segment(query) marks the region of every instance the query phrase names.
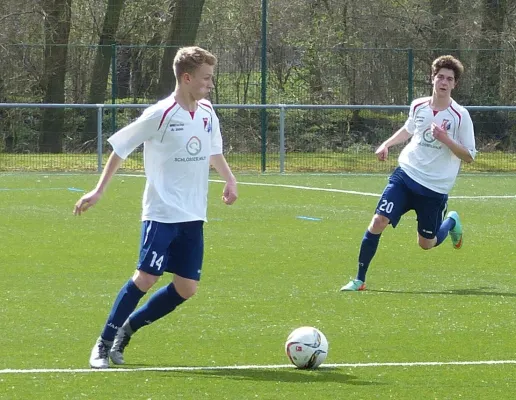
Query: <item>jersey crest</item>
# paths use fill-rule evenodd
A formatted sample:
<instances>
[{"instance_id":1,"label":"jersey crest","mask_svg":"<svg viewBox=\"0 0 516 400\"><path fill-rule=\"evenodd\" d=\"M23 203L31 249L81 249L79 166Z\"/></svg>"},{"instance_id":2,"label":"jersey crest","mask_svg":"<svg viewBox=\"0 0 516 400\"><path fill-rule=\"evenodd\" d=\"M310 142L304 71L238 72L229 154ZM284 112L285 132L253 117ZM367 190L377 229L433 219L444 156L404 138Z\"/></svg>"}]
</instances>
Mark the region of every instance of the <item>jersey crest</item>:
<instances>
[{"instance_id":1,"label":"jersey crest","mask_svg":"<svg viewBox=\"0 0 516 400\"><path fill-rule=\"evenodd\" d=\"M204 117L203 120L204 126L204 130L209 133L211 133L212 128L210 120L208 117Z\"/></svg>"}]
</instances>

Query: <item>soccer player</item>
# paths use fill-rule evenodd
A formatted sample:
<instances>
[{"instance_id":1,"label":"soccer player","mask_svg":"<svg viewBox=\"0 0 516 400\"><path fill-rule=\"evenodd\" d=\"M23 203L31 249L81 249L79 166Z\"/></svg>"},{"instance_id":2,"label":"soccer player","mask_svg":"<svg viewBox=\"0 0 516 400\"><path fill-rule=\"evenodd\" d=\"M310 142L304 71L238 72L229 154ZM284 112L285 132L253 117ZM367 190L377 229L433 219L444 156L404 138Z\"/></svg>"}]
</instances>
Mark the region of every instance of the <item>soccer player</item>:
<instances>
[{"instance_id":1,"label":"soccer player","mask_svg":"<svg viewBox=\"0 0 516 400\"><path fill-rule=\"evenodd\" d=\"M406 123L376 150L377 157L381 162L387 159L390 147L411 140L401 152L398 160L399 166L393 171L377 205L375 213L362 240L358 260L358 272L356 278L341 288L341 291L364 291L367 270L376 252L382 232L390 224L395 228L402 215L411 210L415 210L418 223L418 245L425 250L431 249L441 244L450 233L453 248L460 249L463 243L463 228L458 214L454 210L448 213L447 218L442 221L447 208L448 194L455 182L462 161L469 163L473 161L476 153L473 124L468 111L451 99L451 93L457 84L464 70L462 63L452 56L447 55L439 57L433 61L431 69L433 92L431 97L421 98L412 102Z\"/></svg>"},{"instance_id":2,"label":"soccer player","mask_svg":"<svg viewBox=\"0 0 516 400\"><path fill-rule=\"evenodd\" d=\"M102 331L92 350L89 362L92 368L109 368L109 358L116 364L124 364L123 352L131 337L137 330L167 315L196 293L200 278L203 258L203 225L206 219L209 170L211 164L226 182L222 194L222 201L230 206L237 198L237 185L236 180L222 153L222 141L218 118L210 102L205 98L213 87L213 79L216 57L200 47L185 47L178 50L173 63L177 89L167 98L146 109L138 119L113 135L108 140L113 149L95 189L81 197L75 205L74 214L80 215L96 203L101 197L112 177L129 154L143 143L144 162L146 181L143 199L141 242L137 267L133 276L120 290ZM145 304L135 311L140 300L165 272L172 273L172 282L156 291Z\"/></svg>"}]
</instances>

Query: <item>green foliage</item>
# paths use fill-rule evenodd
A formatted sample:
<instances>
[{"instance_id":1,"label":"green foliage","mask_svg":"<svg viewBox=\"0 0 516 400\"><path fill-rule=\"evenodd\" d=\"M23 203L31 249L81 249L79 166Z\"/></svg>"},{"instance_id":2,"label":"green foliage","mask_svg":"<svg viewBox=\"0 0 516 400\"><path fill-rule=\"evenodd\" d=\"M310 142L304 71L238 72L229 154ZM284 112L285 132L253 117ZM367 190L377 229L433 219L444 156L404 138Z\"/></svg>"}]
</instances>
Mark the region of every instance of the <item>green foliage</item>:
<instances>
[{"instance_id":1,"label":"green foliage","mask_svg":"<svg viewBox=\"0 0 516 400\"><path fill-rule=\"evenodd\" d=\"M206 0L196 2L205 5L196 43L212 50L219 58L216 87L212 99L215 103L257 104L261 102L261 52L266 49L267 65L267 104L407 104L412 98L429 94L428 76L430 63L436 55L446 52L458 55L467 69L454 96L462 105L499 105L514 104L516 100L516 53L511 45L516 37L516 25L509 23L515 18L516 9L505 4L496 5L480 0L469 2L445 2L438 0L422 3L414 0L373 2L281 0L268 0L267 45L262 44L261 2L251 1ZM168 69L169 65L162 65L168 30L178 10L175 2L165 3L154 0L125 2L113 46L108 48L112 67L106 88L99 88L99 99L128 102L155 102L160 96L160 72ZM19 4L12 0L5 0L0 7L2 48L0 78L0 101L39 103L44 98L45 74L56 70L44 65L45 57L55 46L45 46L43 19L38 16L46 14L40 5ZM68 48L65 85L65 102L87 103L89 92L100 77L93 69L101 25L110 3L103 0L72 2L72 23L69 44L57 44ZM378 121L330 120L321 123L318 119L295 121L293 143L295 151L344 148L355 145L374 144L390 129L383 115ZM475 120L479 126L477 138L483 148L513 151L515 142L511 116L503 113L493 118L488 113L476 115ZM65 143L67 150L90 146L95 127L91 123L85 128L81 116L74 127L66 120ZM36 149L31 129L17 122L27 148ZM112 119L105 131L111 132L118 123ZM269 130L272 146L276 145L274 129ZM196 20L191 14L185 23L191 26ZM410 18L411 10L417 10L418 18ZM254 150L257 144L253 140L246 146ZM253 121L244 125L256 127L260 122ZM443 21L442 10L446 11L447 18ZM255 131L244 136L257 136ZM4 142L2 148L13 147Z\"/></svg>"}]
</instances>

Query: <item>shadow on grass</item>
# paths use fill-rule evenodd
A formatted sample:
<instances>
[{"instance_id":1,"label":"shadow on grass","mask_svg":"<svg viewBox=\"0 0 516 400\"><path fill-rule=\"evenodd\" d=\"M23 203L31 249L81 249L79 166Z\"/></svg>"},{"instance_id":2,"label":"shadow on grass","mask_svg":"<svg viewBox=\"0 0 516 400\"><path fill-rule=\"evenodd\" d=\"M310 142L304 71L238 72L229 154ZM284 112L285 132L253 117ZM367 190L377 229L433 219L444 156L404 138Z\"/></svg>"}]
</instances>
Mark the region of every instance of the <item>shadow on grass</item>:
<instances>
[{"instance_id":1,"label":"shadow on grass","mask_svg":"<svg viewBox=\"0 0 516 400\"><path fill-rule=\"evenodd\" d=\"M378 385L385 385L382 383L360 380L354 375L347 374L337 368L325 368L314 371L302 371L294 369L290 370L256 370L251 369L241 370L207 370L185 371L175 371L168 374L174 374L177 378L177 374L199 378L210 378L257 381L277 382L332 383L343 383L351 385L363 386Z\"/></svg>"},{"instance_id":2,"label":"shadow on grass","mask_svg":"<svg viewBox=\"0 0 516 400\"><path fill-rule=\"evenodd\" d=\"M357 376L345 373L343 368L327 367L323 367L316 370L298 370L294 368L284 369L237 369L223 368L219 369L177 370L165 371L157 369L153 370L142 371L142 373L147 373L158 374L164 377L171 377L176 378L180 376L189 377L213 379L227 379L243 381L285 382L316 383L340 383L359 386L365 386L386 385L385 383L370 381L359 380ZM141 363L139 364L129 364L124 366L124 368L181 368L181 366L161 365L160 366Z\"/></svg>"},{"instance_id":3,"label":"shadow on grass","mask_svg":"<svg viewBox=\"0 0 516 400\"><path fill-rule=\"evenodd\" d=\"M381 293L413 294L436 295L448 295L471 296L488 296L511 297L516 297L516 293L496 291L494 287L478 287L480 288L457 289L448 290L440 291L425 291L403 290L384 290L366 289L370 292Z\"/></svg>"}]
</instances>

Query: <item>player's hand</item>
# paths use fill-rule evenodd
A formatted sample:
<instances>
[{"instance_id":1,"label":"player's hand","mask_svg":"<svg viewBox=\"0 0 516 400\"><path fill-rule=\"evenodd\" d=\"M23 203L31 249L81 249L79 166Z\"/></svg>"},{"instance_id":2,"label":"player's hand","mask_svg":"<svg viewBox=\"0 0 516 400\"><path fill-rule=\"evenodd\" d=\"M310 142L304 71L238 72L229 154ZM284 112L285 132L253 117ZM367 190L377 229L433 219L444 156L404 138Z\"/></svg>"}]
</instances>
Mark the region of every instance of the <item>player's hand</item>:
<instances>
[{"instance_id":1,"label":"player's hand","mask_svg":"<svg viewBox=\"0 0 516 400\"><path fill-rule=\"evenodd\" d=\"M222 200L225 204L230 205L234 203L237 199L238 197L236 180L232 182L228 182L226 183L223 191Z\"/></svg>"},{"instance_id":2,"label":"player's hand","mask_svg":"<svg viewBox=\"0 0 516 400\"><path fill-rule=\"evenodd\" d=\"M376 150L376 152L375 153L379 161L385 161L388 157L388 147L383 144Z\"/></svg>"},{"instance_id":3,"label":"player's hand","mask_svg":"<svg viewBox=\"0 0 516 400\"><path fill-rule=\"evenodd\" d=\"M97 203L101 196L101 195L102 194L95 190L92 191L82 196L76 203L74 209L74 215L81 215L82 212L86 211L95 204Z\"/></svg>"},{"instance_id":4,"label":"player's hand","mask_svg":"<svg viewBox=\"0 0 516 400\"><path fill-rule=\"evenodd\" d=\"M436 124L432 122L431 128L431 132L433 137L440 142L445 142L447 138L448 140L448 135L447 130L444 129L440 127Z\"/></svg>"}]
</instances>

